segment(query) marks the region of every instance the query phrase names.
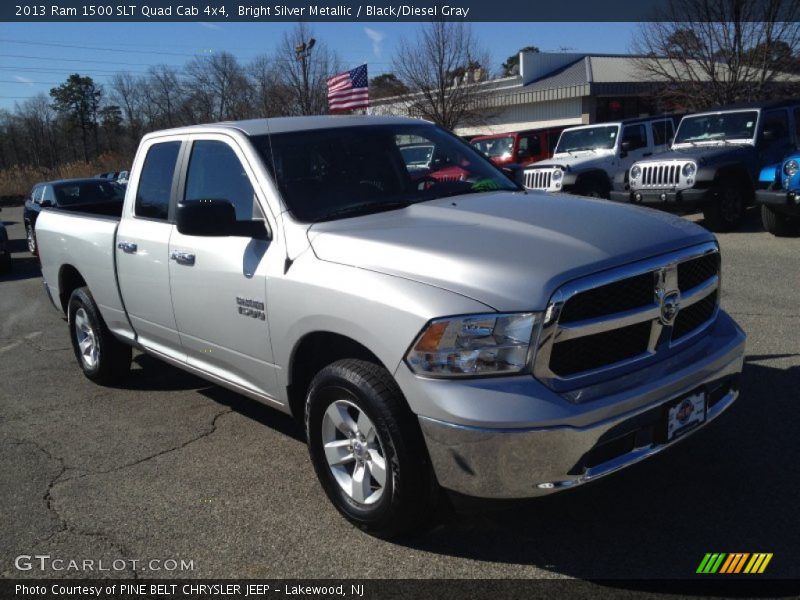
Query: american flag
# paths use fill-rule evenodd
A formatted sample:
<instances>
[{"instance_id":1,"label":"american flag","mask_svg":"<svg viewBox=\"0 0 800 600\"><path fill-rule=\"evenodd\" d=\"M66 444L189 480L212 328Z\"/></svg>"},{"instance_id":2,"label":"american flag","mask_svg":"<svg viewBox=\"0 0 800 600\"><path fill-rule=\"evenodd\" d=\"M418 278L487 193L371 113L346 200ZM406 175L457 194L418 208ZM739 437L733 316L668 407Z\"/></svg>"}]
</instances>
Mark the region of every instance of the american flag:
<instances>
[{"instance_id":1,"label":"american flag","mask_svg":"<svg viewBox=\"0 0 800 600\"><path fill-rule=\"evenodd\" d=\"M327 79L329 111L334 111L368 107L369 103L367 65L363 64L349 71L331 76Z\"/></svg>"}]
</instances>

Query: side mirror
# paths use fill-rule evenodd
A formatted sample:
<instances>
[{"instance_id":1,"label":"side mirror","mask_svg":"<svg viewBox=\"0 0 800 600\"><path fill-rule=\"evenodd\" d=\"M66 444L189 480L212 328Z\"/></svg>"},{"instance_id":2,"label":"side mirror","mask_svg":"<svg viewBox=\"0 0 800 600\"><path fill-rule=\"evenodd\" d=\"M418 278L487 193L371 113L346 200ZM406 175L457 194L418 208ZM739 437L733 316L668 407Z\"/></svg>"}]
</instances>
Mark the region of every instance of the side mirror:
<instances>
[{"instance_id":1,"label":"side mirror","mask_svg":"<svg viewBox=\"0 0 800 600\"><path fill-rule=\"evenodd\" d=\"M775 130L771 129L765 129L761 135L761 140L769 142L775 140L777 136Z\"/></svg>"},{"instance_id":2,"label":"side mirror","mask_svg":"<svg viewBox=\"0 0 800 600\"><path fill-rule=\"evenodd\" d=\"M268 233L263 221L255 220L241 221L237 220L234 206L230 201L217 199L204 199L202 200L186 201L178 203L176 214L176 223L178 231L183 235L210 237L225 237L229 236L244 237L259 239L269 239Z\"/></svg>"},{"instance_id":3,"label":"side mirror","mask_svg":"<svg viewBox=\"0 0 800 600\"><path fill-rule=\"evenodd\" d=\"M674 137L669 137L667 141L667 145L671 147L674 141Z\"/></svg>"},{"instance_id":4,"label":"side mirror","mask_svg":"<svg viewBox=\"0 0 800 600\"><path fill-rule=\"evenodd\" d=\"M41 208L42 207L53 207L54 205L53 201L49 199L42 199L40 203Z\"/></svg>"},{"instance_id":5,"label":"side mirror","mask_svg":"<svg viewBox=\"0 0 800 600\"><path fill-rule=\"evenodd\" d=\"M620 144L620 157L624 158L625 157L627 156L631 146L631 143L628 141L622 141Z\"/></svg>"}]
</instances>

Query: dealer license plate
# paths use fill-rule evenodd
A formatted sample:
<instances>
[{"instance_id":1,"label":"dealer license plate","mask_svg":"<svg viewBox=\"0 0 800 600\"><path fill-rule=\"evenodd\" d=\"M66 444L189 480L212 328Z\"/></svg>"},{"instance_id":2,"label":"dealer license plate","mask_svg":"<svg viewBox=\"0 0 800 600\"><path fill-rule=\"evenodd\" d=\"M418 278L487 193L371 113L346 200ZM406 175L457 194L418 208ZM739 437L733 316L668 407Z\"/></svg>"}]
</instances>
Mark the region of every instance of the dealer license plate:
<instances>
[{"instance_id":1,"label":"dealer license plate","mask_svg":"<svg viewBox=\"0 0 800 600\"><path fill-rule=\"evenodd\" d=\"M667 441L671 440L685 433L691 429L704 422L706 418L706 396L704 392L698 392L682 398L677 401L669 408L667 420Z\"/></svg>"}]
</instances>

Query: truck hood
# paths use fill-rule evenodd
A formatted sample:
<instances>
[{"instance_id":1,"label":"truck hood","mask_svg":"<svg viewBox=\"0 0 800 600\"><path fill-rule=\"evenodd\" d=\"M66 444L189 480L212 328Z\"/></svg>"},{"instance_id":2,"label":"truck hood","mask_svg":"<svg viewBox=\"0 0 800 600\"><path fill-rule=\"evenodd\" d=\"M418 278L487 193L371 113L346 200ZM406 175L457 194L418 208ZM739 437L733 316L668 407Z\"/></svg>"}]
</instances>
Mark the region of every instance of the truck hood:
<instances>
[{"instance_id":1,"label":"truck hood","mask_svg":"<svg viewBox=\"0 0 800 600\"><path fill-rule=\"evenodd\" d=\"M613 159L613 152L605 151L582 151L577 153L571 154L567 153L556 156L548 160L539 162L532 165L531 168L560 166L568 170L581 170L590 169L596 167L601 167L608 164L609 160Z\"/></svg>"},{"instance_id":2,"label":"truck hood","mask_svg":"<svg viewBox=\"0 0 800 600\"><path fill-rule=\"evenodd\" d=\"M495 192L427 201L399 210L317 224L309 227L308 236L315 255L320 259L417 281L467 296L500 311L539 310L544 308L555 289L572 279L713 239L707 231L684 219L650 209L564 195L550 195L545 193Z\"/></svg>"}]
</instances>

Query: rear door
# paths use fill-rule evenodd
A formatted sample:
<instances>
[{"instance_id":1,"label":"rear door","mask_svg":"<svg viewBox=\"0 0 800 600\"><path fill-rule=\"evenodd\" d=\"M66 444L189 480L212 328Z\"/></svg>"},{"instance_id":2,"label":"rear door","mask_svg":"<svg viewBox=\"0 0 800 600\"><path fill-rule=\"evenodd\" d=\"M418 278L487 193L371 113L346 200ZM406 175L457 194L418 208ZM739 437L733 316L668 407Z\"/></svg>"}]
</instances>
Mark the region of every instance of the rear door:
<instances>
[{"instance_id":1,"label":"rear door","mask_svg":"<svg viewBox=\"0 0 800 600\"><path fill-rule=\"evenodd\" d=\"M143 163L134 167L134 178L130 183L127 200L117 233L116 246L116 259L120 291L129 318L141 344L147 348L177 360L185 360L177 330L173 310L169 278L169 241L173 228L171 202L177 187L177 166L182 147L182 140L175 138L154 138L139 154Z\"/></svg>"},{"instance_id":2,"label":"rear door","mask_svg":"<svg viewBox=\"0 0 800 600\"><path fill-rule=\"evenodd\" d=\"M267 264L271 260L283 260L280 251L270 241L239 237L212 237L183 235L176 229L171 239L169 267L175 316L182 344L190 365L259 394L275 397L276 379L266 311ZM267 205L258 186L254 184L255 174L237 143L227 136L210 134L192 138L178 200L222 199L234 203L238 220L265 220L263 209Z\"/></svg>"}]
</instances>

